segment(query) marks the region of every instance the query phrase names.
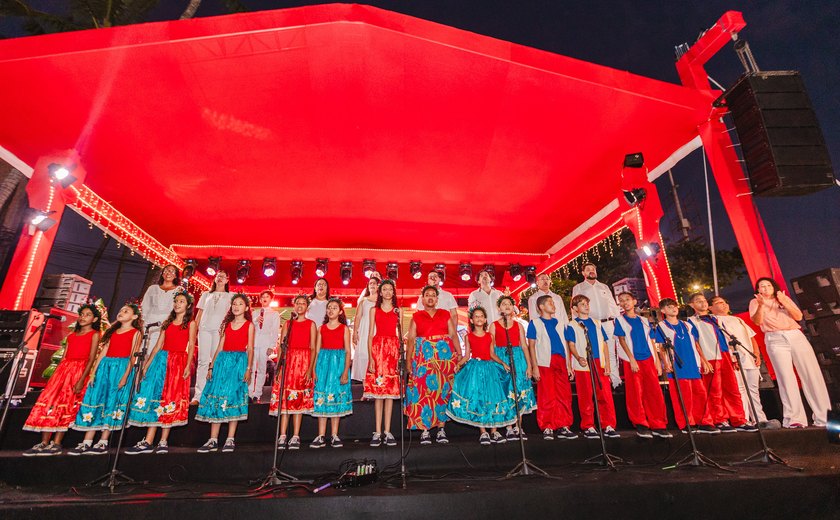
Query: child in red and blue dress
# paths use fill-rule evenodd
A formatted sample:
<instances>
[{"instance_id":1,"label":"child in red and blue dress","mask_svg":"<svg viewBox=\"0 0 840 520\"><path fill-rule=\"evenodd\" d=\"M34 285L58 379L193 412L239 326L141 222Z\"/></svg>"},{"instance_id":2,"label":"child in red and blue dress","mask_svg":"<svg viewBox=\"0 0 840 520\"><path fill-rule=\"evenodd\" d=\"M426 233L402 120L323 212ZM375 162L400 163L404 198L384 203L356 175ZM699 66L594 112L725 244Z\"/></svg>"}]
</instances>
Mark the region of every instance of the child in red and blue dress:
<instances>
[{"instance_id":1,"label":"child in red and blue dress","mask_svg":"<svg viewBox=\"0 0 840 520\"><path fill-rule=\"evenodd\" d=\"M127 304L120 309L116 320L104 333L101 340L103 347L100 352L83 399L72 425L73 429L86 432L83 442L67 453L70 455L102 455L108 453L108 440L112 431L121 429L126 410L131 381L132 367L131 361L141 345L143 323L139 307L135 304ZM93 440L97 431L102 431L100 441L93 445Z\"/></svg>"},{"instance_id":2,"label":"child in red and blue dress","mask_svg":"<svg viewBox=\"0 0 840 520\"><path fill-rule=\"evenodd\" d=\"M124 452L129 455L149 453L163 454L168 453L168 438L172 427L187 424L189 405L190 377L196 337L196 329L195 322L191 320L193 308L193 297L185 291L176 293L173 299L173 309L161 325L158 339L143 368L144 378L129 410L129 425L147 427L146 437ZM153 444L158 427L162 429L160 441L156 448Z\"/></svg>"},{"instance_id":3,"label":"child in red and blue dress","mask_svg":"<svg viewBox=\"0 0 840 520\"><path fill-rule=\"evenodd\" d=\"M516 386L520 416L532 413L537 407L532 380L533 373L537 371L530 358L524 329L520 323L515 320L516 303L511 296L501 296L497 302L501 317L494 322L490 330L494 338L496 356L509 362L507 346L509 340L513 359ZM506 439L512 441L518 439L520 435L527 441L525 433L521 428L521 424L506 427ZM511 400L516 400L513 394L513 384L509 396Z\"/></svg>"},{"instance_id":4,"label":"child in red and blue dress","mask_svg":"<svg viewBox=\"0 0 840 520\"><path fill-rule=\"evenodd\" d=\"M281 343L288 338L285 363L286 367L282 400L280 395L282 368L279 359L271 395L269 414L276 417L279 407L281 415L280 434L278 445L280 449L296 450L300 448L300 431L303 415L313 413L313 375L317 336L317 328L314 322L305 316L309 302L308 296L300 295L294 298L294 319L286 322L281 329L279 341ZM287 440L289 415L293 415L293 435Z\"/></svg>"},{"instance_id":5,"label":"child in red and blue dress","mask_svg":"<svg viewBox=\"0 0 840 520\"><path fill-rule=\"evenodd\" d=\"M79 316L73 331L66 338L65 354L32 409L24 425L22 430L41 432L41 442L24 452L23 456L48 456L62 454L61 442L65 433L75 418L83 398L88 376L96 358L100 337L99 333L101 320L100 311L94 305L82 305L79 310Z\"/></svg>"},{"instance_id":6,"label":"child in red and blue dress","mask_svg":"<svg viewBox=\"0 0 840 520\"><path fill-rule=\"evenodd\" d=\"M332 298L327 303L324 324L320 327L316 347L316 361L314 375L314 410L312 415L318 418L318 435L309 446L313 448L323 448L326 444L325 440L327 419L330 418L331 434L330 445L335 448L344 446L338 435L340 417L352 414L352 396L349 378L351 355L350 333L346 323L343 303L340 299Z\"/></svg>"},{"instance_id":7,"label":"child in red and blue dress","mask_svg":"<svg viewBox=\"0 0 840 520\"><path fill-rule=\"evenodd\" d=\"M494 443L505 443L507 439L498 432L497 428L513 425L517 418L514 402L509 397L512 387L509 368L494 350L494 336L487 332L488 327L486 311L481 307L474 307L470 312L470 331L465 338L465 354L457 365L451 395L446 413L455 421L479 427L480 433L479 442L483 445Z\"/></svg>"}]
</instances>

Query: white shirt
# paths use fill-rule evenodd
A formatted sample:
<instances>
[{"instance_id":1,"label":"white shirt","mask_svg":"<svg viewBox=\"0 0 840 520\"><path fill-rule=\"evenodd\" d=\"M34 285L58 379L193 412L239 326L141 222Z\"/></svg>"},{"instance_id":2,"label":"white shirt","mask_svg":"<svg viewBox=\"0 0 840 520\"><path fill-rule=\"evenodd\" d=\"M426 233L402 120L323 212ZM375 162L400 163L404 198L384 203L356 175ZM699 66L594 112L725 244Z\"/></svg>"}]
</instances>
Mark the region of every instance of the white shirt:
<instances>
[{"instance_id":1,"label":"white shirt","mask_svg":"<svg viewBox=\"0 0 840 520\"><path fill-rule=\"evenodd\" d=\"M750 327L740 318L736 316L726 315L727 316L715 315L721 327L735 337L744 347L748 352L753 352L752 338L756 335L755 331ZM752 356L739 347L736 347L739 354L742 366L745 370L752 369L756 369L755 361ZM734 351L733 347L730 346L730 351Z\"/></svg>"},{"instance_id":2,"label":"white shirt","mask_svg":"<svg viewBox=\"0 0 840 520\"><path fill-rule=\"evenodd\" d=\"M169 315L173 309L175 292L179 289L177 286L165 292L159 285L156 284L149 287L145 293L141 305L144 323L163 322ZM157 331L157 328L152 329Z\"/></svg>"},{"instance_id":3,"label":"white shirt","mask_svg":"<svg viewBox=\"0 0 840 520\"><path fill-rule=\"evenodd\" d=\"M590 317L596 320L602 320L610 318L617 318L620 314L620 310L610 289L607 285L596 280L594 284L587 281L581 282L573 287L572 294L574 296L582 294L588 297L590 301Z\"/></svg>"},{"instance_id":4,"label":"white shirt","mask_svg":"<svg viewBox=\"0 0 840 520\"><path fill-rule=\"evenodd\" d=\"M458 308L457 303L453 295L449 292L439 288L438 301L434 309L440 309L450 311ZM422 301L422 294L418 299L416 307L416 310L425 310Z\"/></svg>"},{"instance_id":5,"label":"white shirt","mask_svg":"<svg viewBox=\"0 0 840 520\"><path fill-rule=\"evenodd\" d=\"M323 300L318 300L317 298L312 300L305 314L305 317L315 322L318 331L324 323L324 318L326 315L326 309L328 301L327 299Z\"/></svg>"},{"instance_id":6,"label":"white shirt","mask_svg":"<svg viewBox=\"0 0 840 520\"><path fill-rule=\"evenodd\" d=\"M491 288L490 293L486 292L480 288L470 293L468 301L468 309L472 309L479 306L486 310L488 323L494 323L500 316L500 312L497 305L498 299L504 295L501 291Z\"/></svg>"},{"instance_id":7,"label":"white shirt","mask_svg":"<svg viewBox=\"0 0 840 520\"><path fill-rule=\"evenodd\" d=\"M718 338L715 330L712 324L700 320L699 316L695 315L688 318L688 320L697 330L699 334L699 343L704 357L709 361L722 359L722 357L718 343Z\"/></svg>"},{"instance_id":8,"label":"white shirt","mask_svg":"<svg viewBox=\"0 0 840 520\"><path fill-rule=\"evenodd\" d=\"M201 296L197 308L203 311L201 320L199 326L201 330L218 331L230 307L233 294L229 292L224 292L218 291L214 292L206 291Z\"/></svg>"},{"instance_id":9,"label":"white shirt","mask_svg":"<svg viewBox=\"0 0 840 520\"><path fill-rule=\"evenodd\" d=\"M550 295L555 305L556 310L555 311L554 317L565 326L568 322L568 315L566 311L564 302L560 296L550 291L543 291L539 289L528 298L528 305L529 319L534 320L540 316L539 310L537 307L537 299L544 295Z\"/></svg>"},{"instance_id":10,"label":"white shirt","mask_svg":"<svg viewBox=\"0 0 840 520\"><path fill-rule=\"evenodd\" d=\"M272 346L276 344L279 334L279 330L281 322L280 314L276 311L272 309L261 308L252 311L252 317L254 325L255 337L255 345L258 341L261 345ZM260 316L263 312L263 327L259 325Z\"/></svg>"}]
</instances>

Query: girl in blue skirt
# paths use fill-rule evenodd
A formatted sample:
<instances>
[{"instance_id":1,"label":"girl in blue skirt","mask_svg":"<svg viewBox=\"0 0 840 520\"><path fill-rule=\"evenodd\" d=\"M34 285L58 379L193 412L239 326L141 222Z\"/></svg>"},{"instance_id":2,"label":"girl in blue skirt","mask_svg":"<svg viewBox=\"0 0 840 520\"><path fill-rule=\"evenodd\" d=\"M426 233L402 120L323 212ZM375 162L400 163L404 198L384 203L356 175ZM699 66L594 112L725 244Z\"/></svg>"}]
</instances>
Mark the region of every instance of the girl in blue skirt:
<instances>
[{"instance_id":1,"label":"girl in blue skirt","mask_svg":"<svg viewBox=\"0 0 840 520\"><path fill-rule=\"evenodd\" d=\"M210 439L198 449L198 453L206 453L218 450L218 437L222 423L228 423L228 436L221 452L232 452L235 448L234 438L238 421L247 419L248 411L248 387L251 375L251 366L253 359L254 330L248 297L241 293L233 296L230 309L222 323L220 330L221 338L209 367L207 375L207 384L202 394L195 420L212 423Z\"/></svg>"},{"instance_id":2,"label":"girl in blue skirt","mask_svg":"<svg viewBox=\"0 0 840 520\"><path fill-rule=\"evenodd\" d=\"M345 315L343 302L335 297L328 301L323 325L319 329L316 345L316 359L314 375L314 417L318 417L318 435L309 446L313 448L321 448L327 445L325 441L327 418L330 418L331 434L330 445L336 449L343 445L338 435L340 417L352 414L352 397L348 374L351 360L350 334Z\"/></svg>"},{"instance_id":3,"label":"girl in blue skirt","mask_svg":"<svg viewBox=\"0 0 840 520\"><path fill-rule=\"evenodd\" d=\"M497 431L498 427L513 425L517 419L515 409L508 396L511 384L510 377L507 372L509 368L495 352L493 336L487 332L488 327L486 311L481 307L475 307L470 312L470 332L465 338L465 354L457 365L451 397L447 409L447 414L455 421L479 427L480 431L479 442L483 445L506 442L505 438ZM489 435L486 428L492 429Z\"/></svg>"},{"instance_id":4,"label":"girl in blue skirt","mask_svg":"<svg viewBox=\"0 0 840 520\"><path fill-rule=\"evenodd\" d=\"M537 406L531 378L536 369L536 364L531 361L526 341L524 328L515 319L516 304L511 296L501 296L497 303L501 315L500 319L494 322L491 332L494 337L496 354L507 363L509 359L507 347L509 340L513 357L516 388L518 395L519 410L521 415L533 412ZM506 436L508 440L516 440L520 435L527 441L525 434L521 429L521 423L515 426L507 426ZM513 392L513 385L511 385L509 396L512 406L515 399Z\"/></svg>"},{"instance_id":5,"label":"girl in blue skirt","mask_svg":"<svg viewBox=\"0 0 840 520\"><path fill-rule=\"evenodd\" d=\"M97 455L106 454L108 450L108 439L112 430L121 430L130 389L133 357L140 347L143 323L139 307L135 304L127 304L120 309L116 322L109 327L102 337L101 343L102 347L92 374L90 382L72 428L86 432L83 442L67 453L71 455ZM96 430L102 432L99 442L93 445Z\"/></svg>"}]
</instances>

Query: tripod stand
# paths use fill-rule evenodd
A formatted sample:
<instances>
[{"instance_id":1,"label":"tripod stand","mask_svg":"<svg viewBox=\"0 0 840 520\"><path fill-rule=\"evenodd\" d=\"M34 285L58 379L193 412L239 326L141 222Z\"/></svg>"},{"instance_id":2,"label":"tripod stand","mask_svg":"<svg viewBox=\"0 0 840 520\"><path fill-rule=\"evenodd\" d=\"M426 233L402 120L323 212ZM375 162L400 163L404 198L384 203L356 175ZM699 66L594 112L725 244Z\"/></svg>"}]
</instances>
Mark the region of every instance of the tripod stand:
<instances>
[{"instance_id":1,"label":"tripod stand","mask_svg":"<svg viewBox=\"0 0 840 520\"><path fill-rule=\"evenodd\" d=\"M398 365L399 372L400 402L401 409L399 410L400 420L400 474L402 489L406 489L407 471L405 461L407 455L405 445L405 420L406 392L408 380L407 359L406 345L403 337L402 326L402 317L397 306L394 310L398 317L397 322L397 330L400 349L400 355Z\"/></svg>"},{"instance_id":2,"label":"tripod stand","mask_svg":"<svg viewBox=\"0 0 840 520\"><path fill-rule=\"evenodd\" d=\"M3 406L2 417L0 417L0 439L2 439L5 425L14 390L15 382L18 378L22 369L25 364L25 360L28 350L27 344L37 332L38 336L38 348L40 348L48 318L44 317L42 323L25 338L18 346L15 351L8 354L9 358L0 370L0 374L11 365L9 376L6 383L2 397L4 401Z\"/></svg>"},{"instance_id":3,"label":"tripod stand","mask_svg":"<svg viewBox=\"0 0 840 520\"><path fill-rule=\"evenodd\" d=\"M803 468L791 467L787 462L768 447L762 428L757 429L762 449L739 462L733 463L733 465L742 464L758 463L771 464L781 464L802 472ZM721 322L719 329L729 338L729 344L736 359L743 383L747 385L745 370L742 363L739 348L742 349L754 359L757 359L754 353L749 350L733 335L723 327ZM747 387L747 395L752 417L757 421L757 417L754 398Z\"/></svg>"},{"instance_id":4,"label":"tripod stand","mask_svg":"<svg viewBox=\"0 0 840 520\"><path fill-rule=\"evenodd\" d=\"M594 416L601 446L602 453L586 459L583 464L596 464L607 467L613 471L617 471L616 463L622 464L627 462L621 458L608 452L606 446L604 430L601 426L601 417L599 402L598 404L596 381L598 386L602 385L595 373L600 367L596 365L592 346L588 331L584 322L580 321L578 323L583 330L586 341L586 354L594 408Z\"/></svg>"},{"instance_id":5,"label":"tripod stand","mask_svg":"<svg viewBox=\"0 0 840 520\"><path fill-rule=\"evenodd\" d=\"M521 456L521 461L511 470L506 475L503 479L507 479L519 476L526 476L537 475L551 478L552 476L528 460L526 456L522 427L519 391L517 387L517 377L512 345L508 328L508 318L506 314L502 314L502 322L505 330L506 342L506 349L507 357L509 362L510 374L514 396L514 402L519 433L519 440Z\"/></svg>"},{"instance_id":6,"label":"tripod stand","mask_svg":"<svg viewBox=\"0 0 840 520\"><path fill-rule=\"evenodd\" d=\"M658 331L664 341L663 345L668 353L668 357L672 367L673 380L668 384L674 384L680 406L686 425L686 430L689 436L692 453L674 464L662 469L673 469L684 466L704 467L713 467L725 471L733 471L726 468L704 455L698 450L695 439L695 433L690 423L691 422L685 404L681 389L677 367L683 367L683 362L676 350L672 341L662 328L661 323L657 322L655 317L651 317L654 321L654 329ZM690 335L686 326L686 333Z\"/></svg>"},{"instance_id":7,"label":"tripod stand","mask_svg":"<svg viewBox=\"0 0 840 520\"><path fill-rule=\"evenodd\" d=\"M312 480L301 480L296 477L281 471L282 457L278 460L279 450L279 443L283 406L285 398L285 391L287 364L288 345L292 335L293 323L298 317L296 313L292 312L291 319L288 323L288 330L281 343L278 361L280 382L278 396L278 404L273 457L273 466L267 475L262 480L258 490L289 484L293 484L312 483Z\"/></svg>"},{"instance_id":8,"label":"tripod stand","mask_svg":"<svg viewBox=\"0 0 840 520\"><path fill-rule=\"evenodd\" d=\"M132 372L132 379L127 400L125 413L123 414L121 428L118 437L118 441L115 455L110 472L97 478L85 485L89 487L97 484L109 488L110 492L114 493L115 487L122 485L141 483L146 483L136 481L125 473L117 469L119 462L125 433L127 426L131 404L142 379L142 371L149 339L149 329L160 325L160 322L145 325L140 349L133 354L134 358Z\"/></svg>"}]
</instances>

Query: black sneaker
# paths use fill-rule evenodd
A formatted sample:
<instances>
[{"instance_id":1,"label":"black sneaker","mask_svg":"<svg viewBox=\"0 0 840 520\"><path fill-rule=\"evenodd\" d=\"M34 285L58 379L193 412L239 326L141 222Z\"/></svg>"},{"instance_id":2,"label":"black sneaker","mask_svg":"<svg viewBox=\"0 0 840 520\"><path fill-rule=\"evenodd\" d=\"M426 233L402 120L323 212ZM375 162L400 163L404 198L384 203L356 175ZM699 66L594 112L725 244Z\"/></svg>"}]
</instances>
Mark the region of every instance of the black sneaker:
<instances>
[{"instance_id":1,"label":"black sneaker","mask_svg":"<svg viewBox=\"0 0 840 520\"><path fill-rule=\"evenodd\" d=\"M291 450L296 450L300 449L300 440L299 436L292 436L288 443L288 449Z\"/></svg>"},{"instance_id":2,"label":"black sneaker","mask_svg":"<svg viewBox=\"0 0 840 520\"><path fill-rule=\"evenodd\" d=\"M74 448L68 451L68 455L72 456L76 456L83 455L90 451L92 447L92 445L84 442L80 443Z\"/></svg>"},{"instance_id":3,"label":"black sneaker","mask_svg":"<svg viewBox=\"0 0 840 520\"><path fill-rule=\"evenodd\" d=\"M509 427L506 428L505 436L508 441L513 441L517 440L517 435L515 431L515 428Z\"/></svg>"},{"instance_id":4,"label":"black sneaker","mask_svg":"<svg viewBox=\"0 0 840 520\"><path fill-rule=\"evenodd\" d=\"M322 448L326 446L326 442L324 436L318 436L310 443L309 447L312 449L318 449Z\"/></svg>"},{"instance_id":5,"label":"black sneaker","mask_svg":"<svg viewBox=\"0 0 840 520\"><path fill-rule=\"evenodd\" d=\"M440 428L437 433L436 438L436 442L440 444L448 444L449 442L444 429Z\"/></svg>"},{"instance_id":6,"label":"black sneaker","mask_svg":"<svg viewBox=\"0 0 840 520\"><path fill-rule=\"evenodd\" d=\"M616 438L621 438L620 434L611 426L609 426L604 429L604 435L609 438L618 439Z\"/></svg>"},{"instance_id":7,"label":"black sneaker","mask_svg":"<svg viewBox=\"0 0 840 520\"><path fill-rule=\"evenodd\" d=\"M479 439L479 443L484 446L488 446L492 444L491 437L490 439L490 434L486 432L482 433L481 432Z\"/></svg>"},{"instance_id":8,"label":"black sneaker","mask_svg":"<svg viewBox=\"0 0 840 520\"><path fill-rule=\"evenodd\" d=\"M504 444L508 441L507 440L500 432L496 431L491 434L491 442L494 444Z\"/></svg>"},{"instance_id":9,"label":"black sneaker","mask_svg":"<svg viewBox=\"0 0 840 520\"><path fill-rule=\"evenodd\" d=\"M578 439L579 435L571 431L568 427L564 427L556 430L556 438L561 440L565 440Z\"/></svg>"},{"instance_id":10,"label":"black sneaker","mask_svg":"<svg viewBox=\"0 0 840 520\"><path fill-rule=\"evenodd\" d=\"M653 436L661 438L672 438L673 436L672 434L665 429L653 429L651 432Z\"/></svg>"},{"instance_id":11,"label":"black sneaker","mask_svg":"<svg viewBox=\"0 0 840 520\"><path fill-rule=\"evenodd\" d=\"M754 425L747 423L746 424L739 426L735 427L735 430L741 432L756 432L758 431L758 427Z\"/></svg>"},{"instance_id":12,"label":"black sneaker","mask_svg":"<svg viewBox=\"0 0 840 520\"><path fill-rule=\"evenodd\" d=\"M157 454L167 454L169 451L168 447L168 443L163 441L160 441L156 448L154 449L154 453Z\"/></svg>"},{"instance_id":13,"label":"black sneaker","mask_svg":"<svg viewBox=\"0 0 840 520\"><path fill-rule=\"evenodd\" d=\"M197 449L197 453L205 453L214 452L218 450L218 441L215 439L209 439L204 445Z\"/></svg>"},{"instance_id":14,"label":"black sneaker","mask_svg":"<svg viewBox=\"0 0 840 520\"><path fill-rule=\"evenodd\" d=\"M636 425L636 435L641 438L651 439L653 436L651 429L645 426L641 425Z\"/></svg>"},{"instance_id":15,"label":"black sneaker","mask_svg":"<svg viewBox=\"0 0 840 520\"><path fill-rule=\"evenodd\" d=\"M732 433L736 432L736 429L728 424L727 422L725 422L715 425L715 429L716 428L722 433Z\"/></svg>"},{"instance_id":16,"label":"black sneaker","mask_svg":"<svg viewBox=\"0 0 840 520\"><path fill-rule=\"evenodd\" d=\"M694 431L698 433L715 435L721 433L721 430L714 426L708 425L701 425L694 428Z\"/></svg>"},{"instance_id":17,"label":"black sneaker","mask_svg":"<svg viewBox=\"0 0 840 520\"><path fill-rule=\"evenodd\" d=\"M85 455L104 455L108 453L108 441L100 441L93 445L88 451L83 454Z\"/></svg>"},{"instance_id":18,"label":"black sneaker","mask_svg":"<svg viewBox=\"0 0 840 520\"><path fill-rule=\"evenodd\" d=\"M134 446L126 449L124 452L126 455L149 454L154 452L154 447L149 444L144 438Z\"/></svg>"},{"instance_id":19,"label":"black sneaker","mask_svg":"<svg viewBox=\"0 0 840 520\"><path fill-rule=\"evenodd\" d=\"M235 442L233 438L227 438L226 441L223 446L221 451L224 453L230 453L234 451L235 449Z\"/></svg>"},{"instance_id":20,"label":"black sneaker","mask_svg":"<svg viewBox=\"0 0 840 520\"><path fill-rule=\"evenodd\" d=\"M549 441L554 440L554 433L552 429L551 428L547 428L543 430L543 439Z\"/></svg>"},{"instance_id":21,"label":"black sneaker","mask_svg":"<svg viewBox=\"0 0 840 520\"><path fill-rule=\"evenodd\" d=\"M286 435L282 435L278 438L277 445L278 449L282 450L286 449L287 445L287 439Z\"/></svg>"},{"instance_id":22,"label":"black sneaker","mask_svg":"<svg viewBox=\"0 0 840 520\"><path fill-rule=\"evenodd\" d=\"M343 447L343 444L341 440L337 435L332 435L330 443L331 447L335 448L339 448Z\"/></svg>"},{"instance_id":23,"label":"black sneaker","mask_svg":"<svg viewBox=\"0 0 840 520\"><path fill-rule=\"evenodd\" d=\"M420 440L420 445L430 445L432 442L430 433L427 429L421 433Z\"/></svg>"},{"instance_id":24,"label":"black sneaker","mask_svg":"<svg viewBox=\"0 0 840 520\"><path fill-rule=\"evenodd\" d=\"M594 427L590 427L584 431L583 432L584 437L588 439L598 439L599 435L597 431L596 431Z\"/></svg>"},{"instance_id":25,"label":"black sneaker","mask_svg":"<svg viewBox=\"0 0 840 520\"><path fill-rule=\"evenodd\" d=\"M23 452L22 455L26 457L39 456L43 455L43 451L47 449L48 445L44 443L38 443L31 448Z\"/></svg>"},{"instance_id":26,"label":"black sneaker","mask_svg":"<svg viewBox=\"0 0 840 520\"><path fill-rule=\"evenodd\" d=\"M62 455L63 451L61 446L52 442L38 455L41 456L51 456Z\"/></svg>"},{"instance_id":27,"label":"black sneaker","mask_svg":"<svg viewBox=\"0 0 840 520\"><path fill-rule=\"evenodd\" d=\"M397 442L395 438L391 432L385 432L385 438L384 442L386 446L393 447L397 445Z\"/></svg>"},{"instance_id":28,"label":"black sneaker","mask_svg":"<svg viewBox=\"0 0 840 520\"><path fill-rule=\"evenodd\" d=\"M377 447L381 446L382 442L381 435L379 432L374 432L372 436L372 438L369 445L372 447Z\"/></svg>"}]
</instances>

